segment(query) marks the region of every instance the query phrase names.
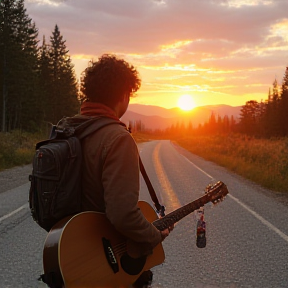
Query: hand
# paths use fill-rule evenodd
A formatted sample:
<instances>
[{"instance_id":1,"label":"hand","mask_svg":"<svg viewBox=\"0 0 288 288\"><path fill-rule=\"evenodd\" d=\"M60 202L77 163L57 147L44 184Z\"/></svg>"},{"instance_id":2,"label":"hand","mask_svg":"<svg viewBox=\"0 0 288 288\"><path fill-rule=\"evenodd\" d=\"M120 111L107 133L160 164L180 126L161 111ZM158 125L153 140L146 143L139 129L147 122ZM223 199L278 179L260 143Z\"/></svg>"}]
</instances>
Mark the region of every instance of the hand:
<instances>
[{"instance_id":1,"label":"hand","mask_svg":"<svg viewBox=\"0 0 288 288\"><path fill-rule=\"evenodd\" d=\"M161 237L162 237L162 241L167 237L174 228L174 224L170 226L166 229L162 231L160 231Z\"/></svg>"}]
</instances>

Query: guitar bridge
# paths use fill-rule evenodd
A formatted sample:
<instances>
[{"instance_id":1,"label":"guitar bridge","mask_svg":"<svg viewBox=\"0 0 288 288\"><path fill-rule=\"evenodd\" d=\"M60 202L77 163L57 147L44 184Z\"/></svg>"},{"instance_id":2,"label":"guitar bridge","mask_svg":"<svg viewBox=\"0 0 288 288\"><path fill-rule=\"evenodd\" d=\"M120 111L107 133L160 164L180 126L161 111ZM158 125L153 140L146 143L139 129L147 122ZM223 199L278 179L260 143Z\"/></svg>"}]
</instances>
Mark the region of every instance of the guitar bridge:
<instances>
[{"instance_id":1,"label":"guitar bridge","mask_svg":"<svg viewBox=\"0 0 288 288\"><path fill-rule=\"evenodd\" d=\"M102 240L104 250L106 257L107 260L114 273L120 272L119 271L119 266L116 258L113 251L111 244L109 240L103 237Z\"/></svg>"}]
</instances>

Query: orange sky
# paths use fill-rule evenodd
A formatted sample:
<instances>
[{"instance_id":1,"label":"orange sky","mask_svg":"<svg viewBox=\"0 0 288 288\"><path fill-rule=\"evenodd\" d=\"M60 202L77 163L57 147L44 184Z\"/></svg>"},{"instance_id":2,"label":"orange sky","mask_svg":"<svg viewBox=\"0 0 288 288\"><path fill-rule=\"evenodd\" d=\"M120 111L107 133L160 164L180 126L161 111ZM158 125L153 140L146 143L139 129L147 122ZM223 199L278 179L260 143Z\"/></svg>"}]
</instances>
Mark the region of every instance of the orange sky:
<instances>
[{"instance_id":1,"label":"orange sky","mask_svg":"<svg viewBox=\"0 0 288 288\"><path fill-rule=\"evenodd\" d=\"M25 0L27 12L34 21L39 31L39 39L44 34L48 41L56 23L66 42L78 77L86 67L89 60L96 59L104 53L113 53L125 59L137 67L142 79L142 86L132 103L154 105L170 108L177 106L177 99L185 93L192 96L197 106L223 104L234 106L244 105L247 100L266 100L269 88L276 77L280 85L288 62L288 0L282 0L120 0Z\"/></svg>"}]
</instances>

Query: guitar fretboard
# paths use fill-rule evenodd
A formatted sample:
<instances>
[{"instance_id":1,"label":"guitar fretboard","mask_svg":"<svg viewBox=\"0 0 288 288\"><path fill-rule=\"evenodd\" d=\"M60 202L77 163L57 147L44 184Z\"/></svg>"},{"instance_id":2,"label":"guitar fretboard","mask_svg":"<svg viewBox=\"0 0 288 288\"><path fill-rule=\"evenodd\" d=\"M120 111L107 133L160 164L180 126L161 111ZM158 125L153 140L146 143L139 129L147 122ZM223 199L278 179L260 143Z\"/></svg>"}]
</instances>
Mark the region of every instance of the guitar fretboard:
<instances>
[{"instance_id":1,"label":"guitar fretboard","mask_svg":"<svg viewBox=\"0 0 288 288\"><path fill-rule=\"evenodd\" d=\"M211 189L208 193L194 201L183 206L168 214L162 218L158 219L153 222L153 224L158 230L162 231L166 229L191 213L196 210L203 206L207 203L211 201L213 202L218 200L222 200L228 193L228 191L227 186L223 183L219 181Z\"/></svg>"},{"instance_id":2,"label":"guitar fretboard","mask_svg":"<svg viewBox=\"0 0 288 288\"><path fill-rule=\"evenodd\" d=\"M176 223L194 211L198 209L203 206L210 201L210 197L208 195L204 195L204 196L184 206L179 208L163 217L154 221L153 224L158 230L162 231L166 229L170 226Z\"/></svg>"}]
</instances>

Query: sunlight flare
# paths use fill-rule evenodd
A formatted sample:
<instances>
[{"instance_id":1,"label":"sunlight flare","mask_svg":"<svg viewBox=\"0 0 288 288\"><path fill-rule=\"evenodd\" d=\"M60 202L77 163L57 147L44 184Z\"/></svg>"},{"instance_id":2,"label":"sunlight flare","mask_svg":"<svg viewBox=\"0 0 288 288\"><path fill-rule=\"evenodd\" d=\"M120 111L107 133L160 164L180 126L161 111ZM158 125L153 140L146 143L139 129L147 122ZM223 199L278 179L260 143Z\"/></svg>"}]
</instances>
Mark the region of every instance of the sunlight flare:
<instances>
[{"instance_id":1,"label":"sunlight flare","mask_svg":"<svg viewBox=\"0 0 288 288\"><path fill-rule=\"evenodd\" d=\"M178 107L183 110L188 111L193 109L194 107L195 109L195 103L193 99L190 95L186 94L184 95L182 95L178 100Z\"/></svg>"}]
</instances>

